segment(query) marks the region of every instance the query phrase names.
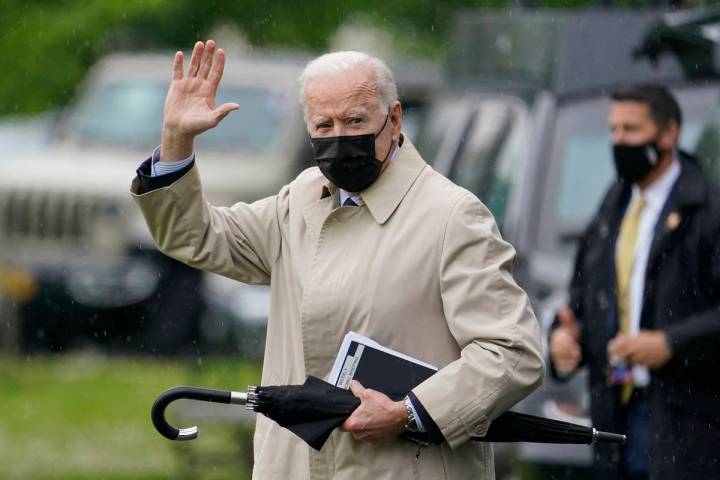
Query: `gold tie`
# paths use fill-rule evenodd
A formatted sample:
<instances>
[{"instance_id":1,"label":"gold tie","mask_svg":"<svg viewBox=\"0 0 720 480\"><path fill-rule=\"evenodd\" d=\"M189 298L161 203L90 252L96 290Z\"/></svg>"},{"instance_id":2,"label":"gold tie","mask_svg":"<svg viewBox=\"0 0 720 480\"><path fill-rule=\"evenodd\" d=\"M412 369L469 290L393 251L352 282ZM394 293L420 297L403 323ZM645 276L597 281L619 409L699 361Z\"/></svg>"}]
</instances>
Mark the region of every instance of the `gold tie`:
<instances>
[{"instance_id":1,"label":"gold tie","mask_svg":"<svg viewBox=\"0 0 720 480\"><path fill-rule=\"evenodd\" d=\"M640 196L631 206L624 218L620 229L619 244L616 256L617 296L618 311L620 332L628 335L630 328L630 283L634 260L637 240L639 223L642 211L646 203L644 197ZM629 401L633 388L632 382L622 386L621 401L624 405Z\"/></svg>"}]
</instances>

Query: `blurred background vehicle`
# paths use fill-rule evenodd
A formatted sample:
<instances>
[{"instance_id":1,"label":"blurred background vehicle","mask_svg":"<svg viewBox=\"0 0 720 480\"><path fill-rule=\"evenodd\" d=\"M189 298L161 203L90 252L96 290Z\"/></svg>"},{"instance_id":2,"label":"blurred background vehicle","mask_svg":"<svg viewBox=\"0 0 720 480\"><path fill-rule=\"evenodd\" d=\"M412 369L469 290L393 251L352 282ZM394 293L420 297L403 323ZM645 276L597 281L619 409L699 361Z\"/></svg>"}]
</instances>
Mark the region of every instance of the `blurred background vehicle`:
<instances>
[{"instance_id":1,"label":"blurred background vehicle","mask_svg":"<svg viewBox=\"0 0 720 480\"><path fill-rule=\"evenodd\" d=\"M172 353L199 348L202 319L208 313L206 307L218 279L207 286L204 274L156 252L138 209L132 204L128 191L131 173L159 142L171 54L117 54L104 57L93 69L74 102L58 116L49 142L38 150L28 141L0 163L0 241L3 245L0 265L28 284L16 301L17 330L22 348L60 350L90 343L115 349L163 353ZM297 173L298 166L292 160L297 145L306 135L298 106L296 80L306 58L250 54L229 58L217 102L237 101L243 107L197 140L196 147L205 192L209 200L222 206L272 195Z\"/></svg>"},{"instance_id":2,"label":"blurred background vehicle","mask_svg":"<svg viewBox=\"0 0 720 480\"><path fill-rule=\"evenodd\" d=\"M717 110L720 79L705 75L688 78L674 55L654 65L643 58L632 58L646 31L660 19L660 11L616 11L496 13L467 12L457 15L447 68L447 85L430 110L420 136L419 151L439 171L479 196L493 213L505 238L517 248L518 260L513 275L528 293L545 333L558 307L563 304L573 265L577 241L615 177L607 121L611 88L630 82L661 81L671 86L681 105L684 116L681 143L684 149L695 152L703 126ZM585 372L581 372L569 382L560 384L547 376L543 386L515 408L519 411L589 425L589 397ZM590 475L591 447L574 445L561 448L539 444L520 444L516 452L506 452L507 446L496 445L496 465L514 457L555 478L580 478Z\"/></svg>"}]
</instances>

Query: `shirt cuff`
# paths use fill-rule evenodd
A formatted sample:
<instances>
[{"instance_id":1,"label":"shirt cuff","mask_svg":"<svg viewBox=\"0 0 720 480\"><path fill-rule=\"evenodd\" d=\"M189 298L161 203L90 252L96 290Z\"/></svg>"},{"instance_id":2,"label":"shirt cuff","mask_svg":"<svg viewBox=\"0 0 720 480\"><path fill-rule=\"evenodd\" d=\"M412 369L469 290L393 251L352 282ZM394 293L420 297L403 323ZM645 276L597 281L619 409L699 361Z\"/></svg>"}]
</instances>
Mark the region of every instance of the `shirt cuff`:
<instances>
[{"instance_id":1,"label":"shirt cuff","mask_svg":"<svg viewBox=\"0 0 720 480\"><path fill-rule=\"evenodd\" d=\"M194 164L194 155L189 158L190 161L178 169L158 175L153 174L153 167L159 157L159 147L154 150L153 155L143 162L136 171L137 177L139 184L137 193L142 194L150 192L156 189L167 187L171 185L176 181L183 177L187 172L193 168ZM164 163L176 164L181 162L185 163L187 159L177 162L161 162Z\"/></svg>"},{"instance_id":2,"label":"shirt cuff","mask_svg":"<svg viewBox=\"0 0 720 480\"><path fill-rule=\"evenodd\" d=\"M444 436L435 422L430 416L414 393L412 391L407 394L410 401L410 403L416 416L418 427L422 426L425 436L430 443L439 444L443 443L445 440Z\"/></svg>"},{"instance_id":3,"label":"shirt cuff","mask_svg":"<svg viewBox=\"0 0 720 480\"><path fill-rule=\"evenodd\" d=\"M152 153L151 168L151 177L156 177L177 172L183 169L192 163L195 157L194 153L182 160L171 162L159 162L160 151L162 146L157 146Z\"/></svg>"}]
</instances>

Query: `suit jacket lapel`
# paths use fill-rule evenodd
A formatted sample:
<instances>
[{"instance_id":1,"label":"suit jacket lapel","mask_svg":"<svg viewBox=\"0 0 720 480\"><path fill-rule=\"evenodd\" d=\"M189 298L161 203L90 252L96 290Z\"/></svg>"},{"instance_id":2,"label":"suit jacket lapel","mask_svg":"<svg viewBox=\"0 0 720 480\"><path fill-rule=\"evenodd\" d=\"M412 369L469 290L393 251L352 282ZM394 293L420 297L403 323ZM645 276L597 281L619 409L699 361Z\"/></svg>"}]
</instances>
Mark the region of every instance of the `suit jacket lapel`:
<instances>
[{"instance_id":1,"label":"suit jacket lapel","mask_svg":"<svg viewBox=\"0 0 720 480\"><path fill-rule=\"evenodd\" d=\"M653 328L652 319L648 316L649 312L648 307L654 303L653 298L655 290L654 284L657 277L657 270L669 251L675 248L683 237L683 233L689 226L694 210L707 201L707 189L700 169L695 161L684 159L680 176L674 185L659 217L655 229L655 233L652 241L647 264L641 318L640 322L641 328Z\"/></svg>"},{"instance_id":2,"label":"suit jacket lapel","mask_svg":"<svg viewBox=\"0 0 720 480\"><path fill-rule=\"evenodd\" d=\"M685 160L682 164L681 174L673 187L660 215L657 222L647 264L647 275L650 276L656 267L664 252L671 248L675 240L681 238L680 233L685 229L693 209L705 202L707 194L699 167L693 161Z\"/></svg>"}]
</instances>

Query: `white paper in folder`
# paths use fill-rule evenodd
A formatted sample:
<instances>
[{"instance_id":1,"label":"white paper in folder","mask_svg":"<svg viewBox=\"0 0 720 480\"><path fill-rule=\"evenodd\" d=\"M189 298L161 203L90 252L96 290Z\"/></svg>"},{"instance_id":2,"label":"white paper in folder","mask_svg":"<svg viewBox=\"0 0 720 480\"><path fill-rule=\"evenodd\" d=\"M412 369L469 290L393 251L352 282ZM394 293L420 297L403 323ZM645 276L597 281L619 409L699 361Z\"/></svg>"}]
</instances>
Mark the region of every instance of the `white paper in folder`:
<instances>
[{"instance_id":1,"label":"white paper in folder","mask_svg":"<svg viewBox=\"0 0 720 480\"><path fill-rule=\"evenodd\" d=\"M371 339L356 332L351 331L345 335L339 351L337 355L332 369L327 379L328 382L341 388L348 388L365 349L367 347L375 349L416 364L424 366L433 370L437 370L437 367L384 346ZM357 348L353 348L353 354L348 354L353 343L358 344Z\"/></svg>"}]
</instances>

